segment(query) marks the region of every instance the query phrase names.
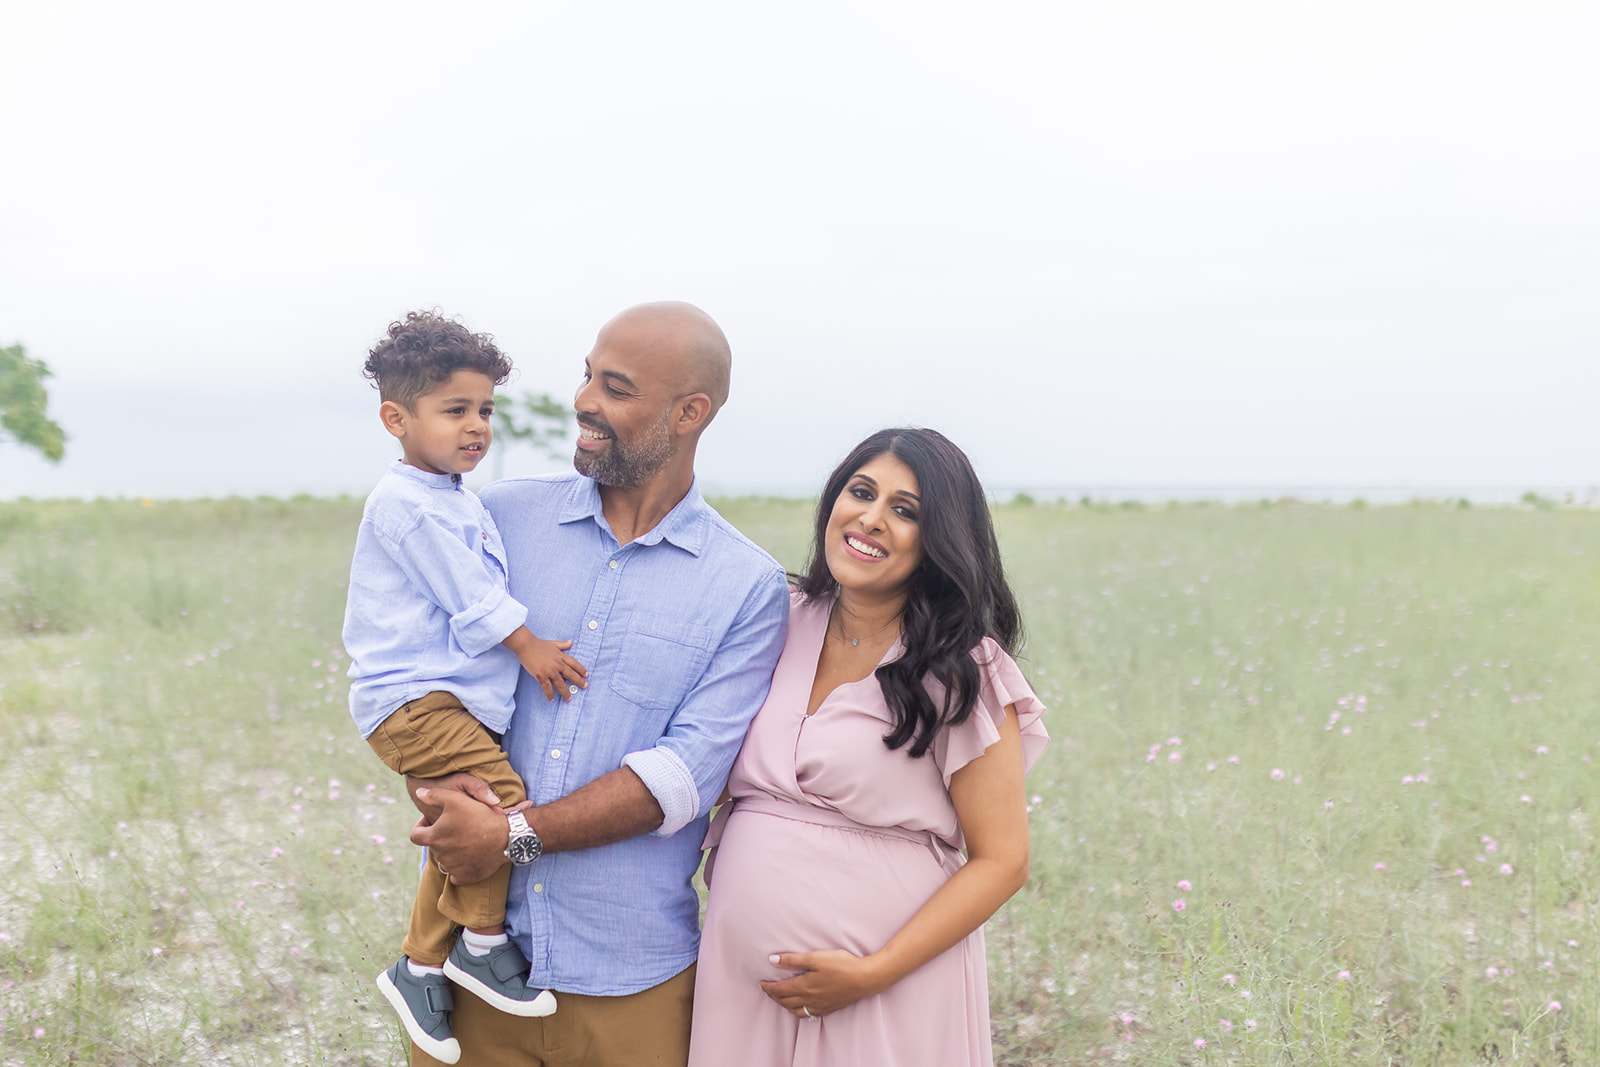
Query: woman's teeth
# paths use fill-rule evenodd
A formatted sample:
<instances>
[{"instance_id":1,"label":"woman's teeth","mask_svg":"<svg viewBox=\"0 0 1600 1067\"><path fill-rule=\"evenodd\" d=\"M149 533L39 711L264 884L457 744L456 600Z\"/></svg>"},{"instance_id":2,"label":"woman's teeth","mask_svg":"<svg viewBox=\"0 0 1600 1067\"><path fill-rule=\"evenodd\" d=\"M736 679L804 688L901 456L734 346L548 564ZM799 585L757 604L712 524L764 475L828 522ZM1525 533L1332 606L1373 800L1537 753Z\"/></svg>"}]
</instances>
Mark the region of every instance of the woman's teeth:
<instances>
[{"instance_id":1,"label":"woman's teeth","mask_svg":"<svg viewBox=\"0 0 1600 1067\"><path fill-rule=\"evenodd\" d=\"M845 539L847 544L858 551L876 558L884 558L887 554L885 551L867 544L847 535Z\"/></svg>"}]
</instances>

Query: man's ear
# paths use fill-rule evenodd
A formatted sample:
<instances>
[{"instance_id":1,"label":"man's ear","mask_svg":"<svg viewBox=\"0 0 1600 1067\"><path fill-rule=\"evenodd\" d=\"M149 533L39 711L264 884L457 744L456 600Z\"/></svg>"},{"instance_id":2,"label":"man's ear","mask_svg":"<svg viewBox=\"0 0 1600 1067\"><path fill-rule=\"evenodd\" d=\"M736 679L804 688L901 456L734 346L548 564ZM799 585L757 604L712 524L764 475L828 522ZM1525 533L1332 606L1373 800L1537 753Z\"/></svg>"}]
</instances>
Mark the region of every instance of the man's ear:
<instances>
[{"instance_id":1,"label":"man's ear","mask_svg":"<svg viewBox=\"0 0 1600 1067\"><path fill-rule=\"evenodd\" d=\"M678 402L678 412L673 428L676 435L688 435L697 434L709 422L712 409L711 401L708 395L703 393L694 393L682 398Z\"/></svg>"},{"instance_id":2,"label":"man's ear","mask_svg":"<svg viewBox=\"0 0 1600 1067\"><path fill-rule=\"evenodd\" d=\"M408 413L402 405L394 401L384 401L381 405L379 410L380 418L386 430L393 436L397 438L402 438L406 432Z\"/></svg>"}]
</instances>

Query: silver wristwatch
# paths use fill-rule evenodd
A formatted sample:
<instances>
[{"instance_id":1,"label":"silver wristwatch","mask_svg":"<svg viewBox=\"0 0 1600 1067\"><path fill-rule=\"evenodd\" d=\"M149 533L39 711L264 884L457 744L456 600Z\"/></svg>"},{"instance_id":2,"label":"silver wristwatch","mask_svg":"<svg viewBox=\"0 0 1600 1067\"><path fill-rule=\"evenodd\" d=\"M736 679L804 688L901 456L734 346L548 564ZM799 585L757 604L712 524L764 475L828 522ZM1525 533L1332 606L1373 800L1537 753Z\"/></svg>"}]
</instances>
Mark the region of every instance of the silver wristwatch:
<instances>
[{"instance_id":1,"label":"silver wristwatch","mask_svg":"<svg viewBox=\"0 0 1600 1067\"><path fill-rule=\"evenodd\" d=\"M528 823L523 813L519 811L508 814L509 830L509 839L504 854L515 866L527 866L540 856L543 847L540 838Z\"/></svg>"}]
</instances>

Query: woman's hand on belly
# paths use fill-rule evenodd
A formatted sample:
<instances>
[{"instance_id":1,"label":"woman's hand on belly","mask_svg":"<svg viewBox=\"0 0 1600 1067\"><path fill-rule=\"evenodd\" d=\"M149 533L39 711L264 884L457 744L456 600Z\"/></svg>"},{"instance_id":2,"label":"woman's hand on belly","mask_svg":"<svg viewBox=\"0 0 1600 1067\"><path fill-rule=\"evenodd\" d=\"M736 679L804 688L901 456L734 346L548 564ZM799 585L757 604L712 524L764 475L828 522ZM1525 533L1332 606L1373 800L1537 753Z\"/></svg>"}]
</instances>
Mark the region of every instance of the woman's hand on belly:
<instances>
[{"instance_id":1,"label":"woman's hand on belly","mask_svg":"<svg viewBox=\"0 0 1600 1067\"><path fill-rule=\"evenodd\" d=\"M861 999L880 993L893 982L886 979L873 956L861 957L842 949L811 952L774 954L769 960L778 968L803 972L784 980L767 980L760 983L765 993L778 1004L799 1018L820 1017L839 1010Z\"/></svg>"}]
</instances>

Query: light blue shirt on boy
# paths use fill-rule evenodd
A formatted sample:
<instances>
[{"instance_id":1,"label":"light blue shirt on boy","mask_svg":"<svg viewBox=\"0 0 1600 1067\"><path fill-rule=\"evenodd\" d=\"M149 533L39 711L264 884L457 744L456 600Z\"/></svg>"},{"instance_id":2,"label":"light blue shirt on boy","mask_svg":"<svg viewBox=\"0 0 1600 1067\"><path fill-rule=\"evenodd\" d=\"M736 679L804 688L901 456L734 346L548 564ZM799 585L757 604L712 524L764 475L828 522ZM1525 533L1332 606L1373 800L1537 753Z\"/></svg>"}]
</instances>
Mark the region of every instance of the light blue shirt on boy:
<instances>
[{"instance_id":1,"label":"light blue shirt on boy","mask_svg":"<svg viewBox=\"0 0 1600 1067\"><path fill-rule=\"evenodd\" d=\"M403 704L437 690L452 693L486 728L503 733L511 719L520 662L501 642L527 620L527 609L508 593L506 555L495 524L475 494L463 488L457 475L436 474L396 461L366 501L353 555L342 644L350 657L350 710L364 739Z\"/></svg>"},{"instance_id":2,"label":"light blue shirt on boy","mask_svg":"<svg viewBox=\"0 0 1600 1067\"><path fill-rule=\"evenodd\" d=\"M587 476L565 475L499 481L485 488L482 499L504 533L513 594L529 606L528 625L539 636L574 642L570 654L589 669L587 689L572 689L572 702L549 701L529 676L518 681L516 713L502 743L535 804L547 804L624 765L632 769L655 797L666 818L657 830L604 846L544 855L511 873L506 925L531 966L530 986L604 997L636 993L669 979L695 961L699 934L699 900L692 884L709 813L721 791L751 719L765 699L787 630L789 595L782 567L706 505L695 486L651 531L621 546L603 516L599 489Z\"/></svg>"}]
</instances>

